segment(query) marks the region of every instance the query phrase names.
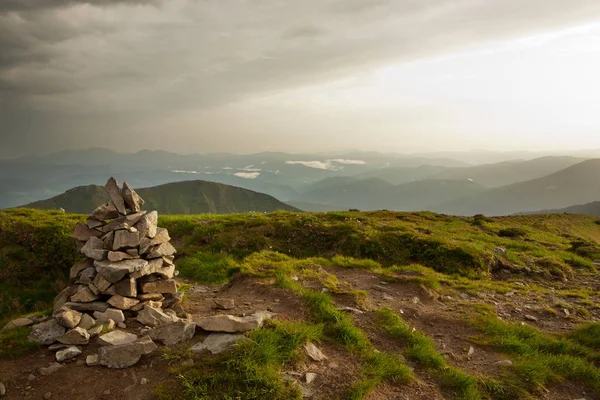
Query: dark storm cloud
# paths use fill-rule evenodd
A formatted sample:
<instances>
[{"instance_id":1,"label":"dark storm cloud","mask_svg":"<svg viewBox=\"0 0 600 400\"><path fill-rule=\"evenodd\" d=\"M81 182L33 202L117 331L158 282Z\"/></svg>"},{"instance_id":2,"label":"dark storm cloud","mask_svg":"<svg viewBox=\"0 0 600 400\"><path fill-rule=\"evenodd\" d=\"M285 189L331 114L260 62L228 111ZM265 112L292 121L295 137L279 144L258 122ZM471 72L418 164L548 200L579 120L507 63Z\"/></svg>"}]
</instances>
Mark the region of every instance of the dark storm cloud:
<instances>
[{"instance_id":1,"label":"dark storm cloud","mask_svg":"<svg viewBox=\"0 0 600 400\"><path fill-rule=\"evenodd\" d=\"M253 1L231 0L64 0L0 0L0 120L11 116L11 129L19 131L19 120L31 135L41 126L31 120L44 117L45 135L67 128L52 121L75 117L102 133L108 117L121 122L123 127L141 115L168 118L175 109L203 109L248 97L341 78L349 74L403 60L411 60L492 40L511 38L570 26L600 18L600 2L596 0L415 0L306 0L292 1L270 0ZM91 134L86 127L85 133L76 132L72 135Z\"/></svg>"}]
</instances>

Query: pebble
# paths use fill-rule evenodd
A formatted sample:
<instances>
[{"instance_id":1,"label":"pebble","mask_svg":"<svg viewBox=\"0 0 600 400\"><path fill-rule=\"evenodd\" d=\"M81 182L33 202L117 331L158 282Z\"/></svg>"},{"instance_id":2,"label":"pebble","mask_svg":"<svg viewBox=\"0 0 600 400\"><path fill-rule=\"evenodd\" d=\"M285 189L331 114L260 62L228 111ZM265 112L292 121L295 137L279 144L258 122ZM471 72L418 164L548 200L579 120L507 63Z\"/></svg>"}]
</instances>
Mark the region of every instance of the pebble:
<instances>
[{"instance_id":1,"label":"pebble","mask_svg":"<svg viewBox=\"0 0 600 400\"><path fill-rule=\"evenodd\" d=\"M48 393L45 393L43 397L45 400L49 400L52 399L52 393L50 392L46 392Z\"/></svg>"},{"instance_id":2,"label":"pebble","mask_svg":"<svg viewBox=\"0 0 600 400\"><path fill-rule=\"evenodd\" d=\"M470 346L468 352L467 356L469 357L473 356L474 352L475 352L475 348L472 346Z\"/></svg>"},{"instance_id":3,"label":"pebble","mask_svg":"<svg viewBox=\"0 0 600 400\"><path fill-rule=\"evenodd\" d=\"M534 316L530 315L525 315L525 319L532 321L538 321L538 318Z\"/></svg>"},{"instance_id":4,"label":"pebble","mask_svg":"<svg viewBox=\"0 0 600 400\"><path fill-rule=\"evenodd\" d=\"M35 375L31 374L30 374L27 379L30 381L34 381L36 379Z\"/></svg>"},{"instance_id":5,"label":"pebble","mask_svg":"<svg viewBox=\"0 0 600 400\"><path fill-rule=\"evenodd\" d=\"M495 361L494 365L501 366L511 366L513 364L511 360L501 360L496 362Z\"/></svg>"},{"instance_id":6,"label":"pebble","mask_svg":"<svg viewBox=\"0 0 600 400\"><path fill-rule=\"evenodd\" d=\"M4 397L6 394L6 389L5 385L1 382L0 383L0 397Z\"/></svg>"},{"instance_id":7,"label":"pebble","mask_svg":"<svg viewBox=\"0 0 600 400\"><path fill-rule=\"evenodd\" d=\"M305 380L307 384L310 384L316 379L317 375L318 374L307 372L305 376Z\"/></svg>"},{"instance_id":8,"label":"pebble","mask_svg":"<svg viewBox=\"0 0 600 400\"><path fill-rule=\"evenodd\" d=\"M148 383L148 379L146 378L141 378L140 383L142 385L146 385Z\"/></svg>"}]
</instances>

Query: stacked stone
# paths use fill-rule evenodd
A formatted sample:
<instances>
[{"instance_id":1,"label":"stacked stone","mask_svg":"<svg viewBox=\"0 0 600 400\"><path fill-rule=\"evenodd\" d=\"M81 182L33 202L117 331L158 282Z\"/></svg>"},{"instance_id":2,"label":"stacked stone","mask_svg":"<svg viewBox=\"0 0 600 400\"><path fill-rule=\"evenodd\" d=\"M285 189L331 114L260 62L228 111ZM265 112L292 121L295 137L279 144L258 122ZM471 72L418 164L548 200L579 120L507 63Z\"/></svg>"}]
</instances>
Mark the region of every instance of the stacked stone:
<instances>
[{"instance_id":1,"label":"stacked stone","mask_svg":"<svg viewBox=\"0 0 600 400\"><path fill-rule=\"evenodd\" d=\"M175 248L171 245L168 231L157 226L157 211L148 212L140 211L144 201L126 182L121 189L114 178L110 178L105 186L112 202L100 206L88 217L86 224L78 223L75 227L72 235L78 242L79 249L87 258L77 263L71 268L70 277L75 283L62 291L54 300L53 320L48 322L49 326L34 330L32 339L48 345L56 341L66 345L87 344L90 338L99 334L103 328L114 329L115 325L125 328L126 319L134 317L143 325L153 327L179 321L177 315L185 314L180 306L182 296L177 291L177 283L173 278L176 274L174 263Z\"/></svg>"}]
</instances>

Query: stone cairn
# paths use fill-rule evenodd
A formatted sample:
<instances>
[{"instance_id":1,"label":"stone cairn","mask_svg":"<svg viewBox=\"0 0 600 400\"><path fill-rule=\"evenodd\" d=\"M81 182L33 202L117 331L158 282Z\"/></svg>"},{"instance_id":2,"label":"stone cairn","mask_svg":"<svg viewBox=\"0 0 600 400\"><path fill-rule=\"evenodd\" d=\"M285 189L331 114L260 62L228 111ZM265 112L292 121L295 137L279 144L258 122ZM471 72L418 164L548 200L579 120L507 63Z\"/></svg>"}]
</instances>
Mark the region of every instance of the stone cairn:
<instances>
[{"instance_id":1,"label":"stone cairn","mask_svg":"<svg viewBox=\"0 0 600 400\"><path fill-rule=\"evenodd\" d=\"M169 345L190 339L194 336L195 325L181 307L182 295L177 292L177 283L173 278L176 274L174 262L175 249L170 243L170 238L167 229L157 227L158 212L140 211L144 201L126 182L121 189L114 178L110 178L105 186L112 202L100 206L88 217L86 224L78 223L75 227L72 235L78 242L78 248L87 258L76 263L70 270L70 278L75 283L62 291L54 300L53 319L34 326L29 339L57 350L56 361L63 361L81 354L81 349L73 346L89 344L90 339L107 331L113 332L99 336L99 342L106 346L100 348L97 355L88 356L87 364L99 364L114 368L124 368L135 364L143 354L147 354L156 348L153 339ZM131 318L143 326L140 332L144 336L140 339L137 335L118 330L114 331L115 327L126 329Z\"/></svg>"}]
</instances>

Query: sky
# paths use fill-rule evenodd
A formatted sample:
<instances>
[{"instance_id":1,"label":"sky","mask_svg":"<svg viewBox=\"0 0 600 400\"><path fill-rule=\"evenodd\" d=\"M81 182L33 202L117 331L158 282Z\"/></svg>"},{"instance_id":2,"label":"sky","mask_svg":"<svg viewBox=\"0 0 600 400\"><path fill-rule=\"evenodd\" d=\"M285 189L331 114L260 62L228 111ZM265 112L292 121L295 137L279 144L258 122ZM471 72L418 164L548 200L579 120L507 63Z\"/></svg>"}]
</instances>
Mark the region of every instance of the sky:
<instances>
[{"instance_id":1,"label":"sky","mask_svg":"<svg viewBox=\"0 0 600 400\"><path fill-rule=\"evenodd\" d=\"M0 0L0 158L90 147L104 147L125 152L151 148L184 153L282 151L301 152L355 149L394 152L450 151L477 149L499 150L553 150L600 148L600 2L596 0L90 0Z\"/></svg>"}]
</instances>

